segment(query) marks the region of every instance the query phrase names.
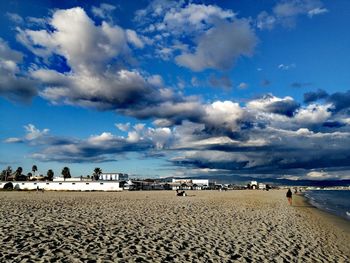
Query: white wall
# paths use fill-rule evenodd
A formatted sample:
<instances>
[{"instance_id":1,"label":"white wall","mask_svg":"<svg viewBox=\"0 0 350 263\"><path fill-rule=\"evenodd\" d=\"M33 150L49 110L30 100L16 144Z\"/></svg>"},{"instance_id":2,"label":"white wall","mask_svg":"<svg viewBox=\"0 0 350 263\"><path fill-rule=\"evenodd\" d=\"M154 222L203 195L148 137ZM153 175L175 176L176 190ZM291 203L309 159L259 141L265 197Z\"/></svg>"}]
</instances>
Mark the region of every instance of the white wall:
<instances>
[{"instance_id":1,"label":"white wall","mask_svg":"<svg viewBox=\"0 0 350 263\"><path fill-rule=\"evenodd\" d=\"M198 184L196 185L200 184L204 185L209 186L209 180L207 179L193 179L192 182L194 184Z\"/></svg>"},{"instance_id":2,"label":"white wall","mask_svg":"<svg viewBox=\"0 0 350 263\"><path fill-rule=\"evenodd\" d=\"M35 182L12 182L15 189L30 190L36 190L38 186L40 190L41 189L47 190L66 191L122 191L122 188L119 187L119 182L104 182L100 181L88 182L80 181L82 182L41 182L37 181ZM0 188L2 189L7 182L0 182Z\"/></svg>"}]
</instances>

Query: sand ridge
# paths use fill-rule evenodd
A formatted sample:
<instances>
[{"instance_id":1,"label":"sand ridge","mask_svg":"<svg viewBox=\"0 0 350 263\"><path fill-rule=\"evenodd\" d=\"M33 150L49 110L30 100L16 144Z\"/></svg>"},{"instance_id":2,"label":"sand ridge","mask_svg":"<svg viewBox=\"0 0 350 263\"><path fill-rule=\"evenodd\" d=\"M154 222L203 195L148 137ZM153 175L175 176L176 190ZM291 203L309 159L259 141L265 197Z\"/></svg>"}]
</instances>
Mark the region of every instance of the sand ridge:
<instances>
[{"instance_id":1,"label":"sand ridge","mask_svg":"<svg viewBox=\"0 0 350 263\"><path fill-rule=\"evenodd\" d=\"M89 193L71 192L0 192L0 238L2 242L0 253L0 262L349 262L350 248L350 233L337 226L331 220L300 200L293 207L288 206L284 191L230 191L226 192L210 191L190 191L188 197L177 197L173 191L135 192L108 193L94 192Z\"/></svg>"}]
</instances>

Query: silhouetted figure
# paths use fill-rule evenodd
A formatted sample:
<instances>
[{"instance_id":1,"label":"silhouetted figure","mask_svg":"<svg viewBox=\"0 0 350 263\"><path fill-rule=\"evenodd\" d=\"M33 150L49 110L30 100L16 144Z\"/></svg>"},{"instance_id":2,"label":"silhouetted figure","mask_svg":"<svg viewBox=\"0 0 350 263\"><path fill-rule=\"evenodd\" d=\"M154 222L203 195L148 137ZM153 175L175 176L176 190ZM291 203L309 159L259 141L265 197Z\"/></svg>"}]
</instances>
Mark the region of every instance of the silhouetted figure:
<instances>
[{"instance_id":1,"label":"silhouetted figure","mask_svg":"<svg viewBox=\"0 0 350 263\"><path fill-rule=\"evenodd\" d=\"M292 192L290 188L289 188L286 194L286 196L290 205L292 205Z\"/></svg>"}]
</instances>

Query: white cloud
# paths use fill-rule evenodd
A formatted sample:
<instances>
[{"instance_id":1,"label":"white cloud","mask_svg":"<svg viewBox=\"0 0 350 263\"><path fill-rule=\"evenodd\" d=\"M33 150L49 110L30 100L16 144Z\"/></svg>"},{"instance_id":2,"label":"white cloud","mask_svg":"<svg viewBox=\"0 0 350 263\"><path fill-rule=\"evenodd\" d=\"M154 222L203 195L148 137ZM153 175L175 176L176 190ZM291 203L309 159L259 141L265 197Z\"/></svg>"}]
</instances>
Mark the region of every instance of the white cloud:
<instances>
[{"instance_id":1,"label":"white cloud","mask_svg":"<svg viewBox=\"0 0 350 263\"><path fill-rule=\"evenodd\" d=\"M47 135L49 131L49 129L44 129L41 131L38 129L32 124L27 124L29 125L25 125L24 127L27 133L25 137L26 140L30 141L39 139Z\"/></svg>"},{"instance_id":2,"label":"white cloud","mask_svg":"<svg viewBox=\"0 0 350 263\"><path fill-rule=\"evenodd\" d=\"M111 17L112 12L116 9L116 6L109 4L105 3L101 3L99 7L93 6L92 6L91 10L94 15L95 16L104 19L112 20L112 15Z\"/></svg>"},{"instance_id":3,"label":"white cloud","mask_svg":"<svg viewBox=\"0 0 350 263\"><path fill-rule=\"evenodd\" d=\"M98 135L91 136L87 141L93 144L104 144L109 142L107 141L111 141L117 138L117 137L112 134L108 132L103 132L102 134Z\"/></svg>"},{"instance_id":4,"label":"white cloud","mask_svg":"<svg viewBox=\"0 0 350 263\"><path fill-rule=\"evenodd\" d=\"M290 63L292 64L280 64L278 65L278 69L285 70L289 70L295 68L296 68L296 64L294 63Z\"/></svg>"},{"instance_id":5,"label":"white cloud","mask_svg":"<svg viewBox=\"0 0 350 263\"><path fill-rule=\"evenodd\" d=\"M309 11L308 12L308 16L310 17L314 17L312 16L323 14L328 12L328 9L324 8L316 7L318 8L313 9Z\"/></svg>"},{"instance_id":6,"label":"white cloud","mask_svg":"<svg viewBox=\"0 0 350 263\"><path fill-rule=\"evenodd\" d=\"M284 0L279 2L274 6L271 14L265 11L263 11L258 15L257 19L257 27L262 30L267 29L272 30L277 24L281 25L285 27L295 27L297 17L302 15L306 15L311 18L316 15L324 14L329 10L323 7L323 3L319 0L292 0L288 1Z\"/></svg>"},{"instance_id":7,"label":"white cloud","mask_svg":"<svg viewBox=\"0 0 350 263\"><path fill-rule=\"evenodd\" d=\"M129 122L127 123L116 123L115 126L120 130L125 132L129 130L130 128L130 124Z\"/></svg>"},{"instance_id":8,"label":"white cloud","mask_svg":"<svg viewBox=\"0 0 350 263\"><path fill-rule=\"evenodd\" d=\"M257 18L257 28L258 28L262 30L266 29L270 30L274 28L277 21L277 20L274 16L270 15L265 11L264 11L260 13Z\"/></svg>"},{"instance_id":9,"label":"white cloud","mask_svg":"<svg viewBox=\"0 0 350 263\"><path fill-rule=\"evenodd\" d=\"M4 140L5 143L19 143L24 141L20 138L12 137L11 137Z\"/></svg>"},{"instance_id":10,"label":"white cloud","mask_svg":"<svg viewBox=\"0 0 350 263\"><path fill-rule=\"evenodd\" d=\"M299 109L295 115L295 121L300 124L317 124L325 122L327 119L331 117L331 113L329 109L330 109L331 105L330 104L322 105L315 104L311 104L304 108Z\"/></svg>"},{"instance_id":11,"label":"white cloud","mask_svg":"<svg viewBox=\"0 0 350 263\"><path fill-rule=\"evenodd\" d=\"M143 32L149 35L158 42L155 47L155 54L165 60L169 60L173 58L178 65L189 68L194 71L202 71L206 69L213 69L226 70L232 67L237 59L241 56L249 56L253 53L257 40L255 33L250 24L249 19L238 19L233 11L229 9L224 9L215 5L197 4L191 3L187 4L178 2L172 4L161 1L153 1L146 9L137 11L138 15L144 19L137 19L143 27ZM147 20L146 15L152 17L151 21Z\"/></svg>"},{"instance_id":12,"label":"white cloud","mask_svg":"<svg viewBox=\"0 0 350 263\"><path fill-rule=\"evenodd\" d=\"M239 89L247 89L249 86L247 83L243 82L242 82L236 87Z\"/></svg>"},{"instance_id":13,"label":"white cloud","mask_svg":"<svg viewBox=\"0 0 350 263\"><path fill-rule=\"evenodd\" d=\"M221 23L212 28L198 38L194 53L183 53L175 58L177 64L187 67L194 71L202 71L209 68L223 70L231 68L239 57L252 55L254 49L257 42L257 38L248 21L246 20L237 20L231 23L227 22Z\"/></svg>"},{"instance_id":14,"label":"white cloud","mask_svg":"<svg viewBox=\"0 0 350 263\"><path fill-rule=\"evenodd\" d=\"M205 124L216 128L225 128L234 131L238 129L237 121L243 116L243 111L241 107L240 107L238 103L234 103L230 101L217 101L207 106L206 107L206 114L204 118Z\"/></svg>"},{"instance_id":15,"label":"white cloud","mask_svg":"<svg viewBox=\"0 0 350 263\"><path fill-rule=\"evenodd\" d=\"M24 22L24 20L19 14L15 13L13 13L7 12L6 15L11 21L17 24L20 24Z\"/></svg>"},{"instance_id":16,"label":"white cloud","mask_svg":"<svg viewBox=\"0 0 350 263\"><path fill-rule=\"evenodd\" d=\"M151 85L158 87L164 87L164 85L163 78L159 75L154 75L150 76L147 80Z\"/></svg>"},{"instance_id":17,"label":"white cloud","mask_svg":"<svg viewBox=\"0 0 350 263\"><path fill-rule=\"evenodd\" d=\"M168 11L164 16L163 23L163 29L171 32L174 34L180 34L184 32L191 33L200 31L208 28L218 20L222 20L231 19L235 17L235 13L230 10L224 10L217 6L210 5L196 4L189 4L183 8L177 9L173 8Z\"/></svg>"},{"instance_id":18,"label":"white cloud","mask_svg":"<svg viewBox=\"0 0 350 263\"><path fill-rule=\"evenodd\" d=\"M127 29L126 31L126 35L128 42L135 46L135 47L139 48L143 48L144 46L144 44L142 40L138 37L137 33L133 30Z\"/></svg>"},{"instance_id":19,"label":"white cloud","mask_svg":"<svg viewBox=\"0 0 350 263\"><path fill-rule=\"evenodd\" d=\"M323 170L313 170L303 175L305 176L301 176L297 179L315 180L320 180L339 179L339 176L335 173L334 172L330 173Z\"/></svg>"},{"instance_id":20,"label":"white cloud","mask_svg":"<svg viewBox=\"0 0 350 263\"><path fill-rule=\"evenodd\" d=\"M32 80L24 75L21 71L19 66L22 61L23 55L19 52L11 49L8 45L4 40L0 38L0 95L12 101L28 102L37 94L36 83Z\"/></svg>"},{"instance_id":21,"label":"white cloud","mask_svg":"<svg viewBox=\"0 0 350 263\"><path fill-rule=\"evenodd\" d=\"M51 32L44 30L24 30L18 29L17 39L30 49L35 54L43 57L52 55L56 53L66 58L67 62L74 72L91 72L103 70L111 58L118 56L129 55L129 50L126 35L124 30L118 26L111 26L103 21L101 26L95 26L93 21L87 15L83 9L78 7L66 10L57 10L50 21L50 24L55 30Z\"/></svg>"}]
</instances>

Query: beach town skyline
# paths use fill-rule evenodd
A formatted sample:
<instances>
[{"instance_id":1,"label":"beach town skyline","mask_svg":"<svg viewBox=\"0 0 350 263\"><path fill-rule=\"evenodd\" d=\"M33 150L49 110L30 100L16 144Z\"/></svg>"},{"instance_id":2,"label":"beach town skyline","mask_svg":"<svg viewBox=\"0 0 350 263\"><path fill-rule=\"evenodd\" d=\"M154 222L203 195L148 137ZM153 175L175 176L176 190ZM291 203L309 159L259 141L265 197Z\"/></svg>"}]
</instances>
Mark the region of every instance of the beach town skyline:
<instances>
[{"instance_id":1,"label":"beach town skyline","mask_svg":"<svg viewBox=\"0 0 350 263\"><path fill-rule=\"evenodd\" d=\"M1 2L0 57L0 152L2 169L22 167L28 171L35 163L44 175L51 168L58 176L63 167L69 167L73 176L90 175L95 167L103 167L103 171L122 172L141 177L172 177L220 176L243 177L297 180L350 180L350 116L350 80L348 76L350 39L345 25L350 23L347 13L350 8L348 1L325 1L313 0L291 1L198 2L176 1L85 1L28 1L22 2L11 0Z\"/></svg>"}]
</instances>

